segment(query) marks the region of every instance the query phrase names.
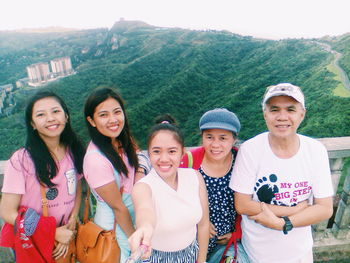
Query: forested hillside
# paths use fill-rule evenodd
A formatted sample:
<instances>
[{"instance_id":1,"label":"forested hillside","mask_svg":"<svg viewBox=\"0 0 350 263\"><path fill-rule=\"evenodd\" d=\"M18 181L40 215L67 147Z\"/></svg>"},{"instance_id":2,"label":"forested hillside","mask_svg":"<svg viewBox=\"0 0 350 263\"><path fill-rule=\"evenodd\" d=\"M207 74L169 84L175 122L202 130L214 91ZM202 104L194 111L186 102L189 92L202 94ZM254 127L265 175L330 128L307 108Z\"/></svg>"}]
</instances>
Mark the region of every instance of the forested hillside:
<instances>
[{"instance_id":1,"label":"forested hillside","mask_svg":"<svg viewBox=\"0 0 350 263\"><path fill-rule=\"evenodd\" d=\"M185 134L187 145L199 144L198 120L204 111L217 107L225 107L237 113L242 123L241 139L247 139L265 130L260 103L266 87L281 82L289 82L301 86L305 92L308 112L305 120L300 129L301 133L315 137L350 136L350 98L336 97L332 91L338 84L333 74L326 69L333 56L309 40L288 40L274 41L244 37L223 31L194 31L178 29L157 28L141 22L119 21L110 30L104 29L72 32L32 34L26 33L0 33L0 84L14 83L16 79L25 76L25 67L33 62L46 61L59 56L70 56L77 73L47 86L64 97L71 110L74 126L86 143L87 137L82 111L85 98L90 91L98 86L113 86L120 91L127 104L127 109L133 132L140 145L144 147L147 134L155 116L164 113L170 113L177 119ZM22 111L24 99L31 91L17 91L18 113L9 117L0 119L0 159L7 159L11 153L24 142L24 129ZM343 54L341 64L346 72L350 75L350 36L343 36L336 39L321 39Z\"/></svg>"}]
</instances>

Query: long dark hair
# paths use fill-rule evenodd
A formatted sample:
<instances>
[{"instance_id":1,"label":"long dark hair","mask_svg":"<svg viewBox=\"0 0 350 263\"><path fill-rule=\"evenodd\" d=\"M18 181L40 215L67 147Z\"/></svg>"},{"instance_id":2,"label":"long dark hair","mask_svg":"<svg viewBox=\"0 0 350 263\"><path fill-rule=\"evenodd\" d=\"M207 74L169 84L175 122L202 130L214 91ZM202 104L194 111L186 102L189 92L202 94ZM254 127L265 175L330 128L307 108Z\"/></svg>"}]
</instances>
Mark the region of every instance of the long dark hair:
<instances>
[{"instance_id":1,"label":"long dark hair","mask_svg":"<svg viewBox=\"0 0 350 263\"><path fill-rule=\"evenodd\" d=\"M120 95L111 88L106 87L102 87L96 89L90 94L85 103L84 110L86 124L92 141L106 157L112 164L113 166L118 172L128 176L128 170L121 157L118 153L113 147L111 138L100 133L97 128L92 126L87 119L87 117L94 118L94 113L97 106L109 98L113 98L119 103L121 107L125 117L124 122L124 126L122 130L117 139L126 154L128 158L129 164L135 168L139 167L138 166L138 160L136 152L136 145L131 133L127 117L125 110L124 103Z\"/></svg>"},{"instance_id":2,"label":"long dark hair","mask_svg":"<svg viewBox=\"0 0 350 263\"><path fill-rule=\"evenodd\" d=\"M45 143L39 135L37 130L32 127L32 117L34 104L39 100L46 98L53 98L60 104L68 118L64 129L60 136L59 142L66 147L74 163L75 168L78 173L83 173L83 161L85 150L80 140L72 129L70 119L69 111L65 103L58 95L51 91L47 90L40 90L29 99L25 110L25 119L27 134L25 148L28 152L34 164L36 172L36 175L39 181L49 187L53 187L55 184L51 181L57 174L58 168L54 159Z\"/></svg>"}]
</instances>

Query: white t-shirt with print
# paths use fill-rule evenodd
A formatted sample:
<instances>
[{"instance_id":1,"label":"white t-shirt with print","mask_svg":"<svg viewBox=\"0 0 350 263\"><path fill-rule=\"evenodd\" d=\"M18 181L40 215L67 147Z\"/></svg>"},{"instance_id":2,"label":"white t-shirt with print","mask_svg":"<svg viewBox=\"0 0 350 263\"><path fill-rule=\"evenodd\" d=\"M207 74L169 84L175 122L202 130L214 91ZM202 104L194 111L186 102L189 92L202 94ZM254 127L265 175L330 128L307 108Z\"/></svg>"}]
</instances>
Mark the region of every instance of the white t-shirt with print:
<instances>
[{"instance_id":1,"label":"white t-shirt with print","mask_svg":"<svg viewBox=\"0 0 350 263\"><path fill-rule=\"evenodd\" d=\"M264 132L249 140L242 144L239 150L230 184L231 189L240 193L252 195L253 200L283 206L293 206L300 202L309 199L311 203L313 198L323 198L333 196L333 191L327 151L323 145L319 142L303 135L299 135L300 145L298 152L292 157L287 159L282 159L278 157L273 153L268 140L268 132ZM282 231L270 229L263 226L243 215L242 226L243 233L242 242L246 251L252 262L282 262L286 263L291 262L295 262L307 254L312 248L313 243L311 231L311 226L293 228L286 236Z\"/></svg>"}]
</instances>

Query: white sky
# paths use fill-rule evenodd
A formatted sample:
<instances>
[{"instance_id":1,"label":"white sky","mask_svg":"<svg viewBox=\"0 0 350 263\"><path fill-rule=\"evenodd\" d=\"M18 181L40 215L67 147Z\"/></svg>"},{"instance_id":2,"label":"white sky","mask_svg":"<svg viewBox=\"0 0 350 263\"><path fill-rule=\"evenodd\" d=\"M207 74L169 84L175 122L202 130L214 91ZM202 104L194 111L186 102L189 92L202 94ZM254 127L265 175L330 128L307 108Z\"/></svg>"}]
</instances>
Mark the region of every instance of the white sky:
<instances>
[{"instance_id":1,"label":"white sky","mask_svg":"<svg viewBox=\"0 0 350 263\"><path fill-rule=\"evenodd\" d=\"M8 30L26 28L34 28L52 26L70 27L83 29L87 28L110 27L122 17L126 20L140 20L155 26L174 27L193 29L206 29L227 30L238 34L259 37L276 39L283 38L320 37L326 35L339 35L350 32L350 0L54 0L0 0L0 30Z\"/></svg>"}]
</instances>

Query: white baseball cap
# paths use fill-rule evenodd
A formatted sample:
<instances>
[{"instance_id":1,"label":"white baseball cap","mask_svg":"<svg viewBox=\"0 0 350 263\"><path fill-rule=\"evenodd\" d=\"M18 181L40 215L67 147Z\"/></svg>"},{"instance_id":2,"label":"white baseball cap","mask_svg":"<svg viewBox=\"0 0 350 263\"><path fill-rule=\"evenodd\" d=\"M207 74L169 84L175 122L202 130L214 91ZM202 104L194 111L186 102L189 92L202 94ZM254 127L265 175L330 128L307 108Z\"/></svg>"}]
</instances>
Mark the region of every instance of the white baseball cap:
<instances>
[{"instance_id":1,"label":"white baseball cap","mask_svg":"<svg viewBox=\"0 0 350 263\"><path fill-rule=\"evenodd\" d=\"M293 98L300 103L305 110L305 102L304 95L301 90L300 87L293 85L289 83L279 83L281 84L274 85L267 87L262 104L264 110L266 105L266 104L270 98L277 96L288 96Z\"/></svg>"}]
</instances>

